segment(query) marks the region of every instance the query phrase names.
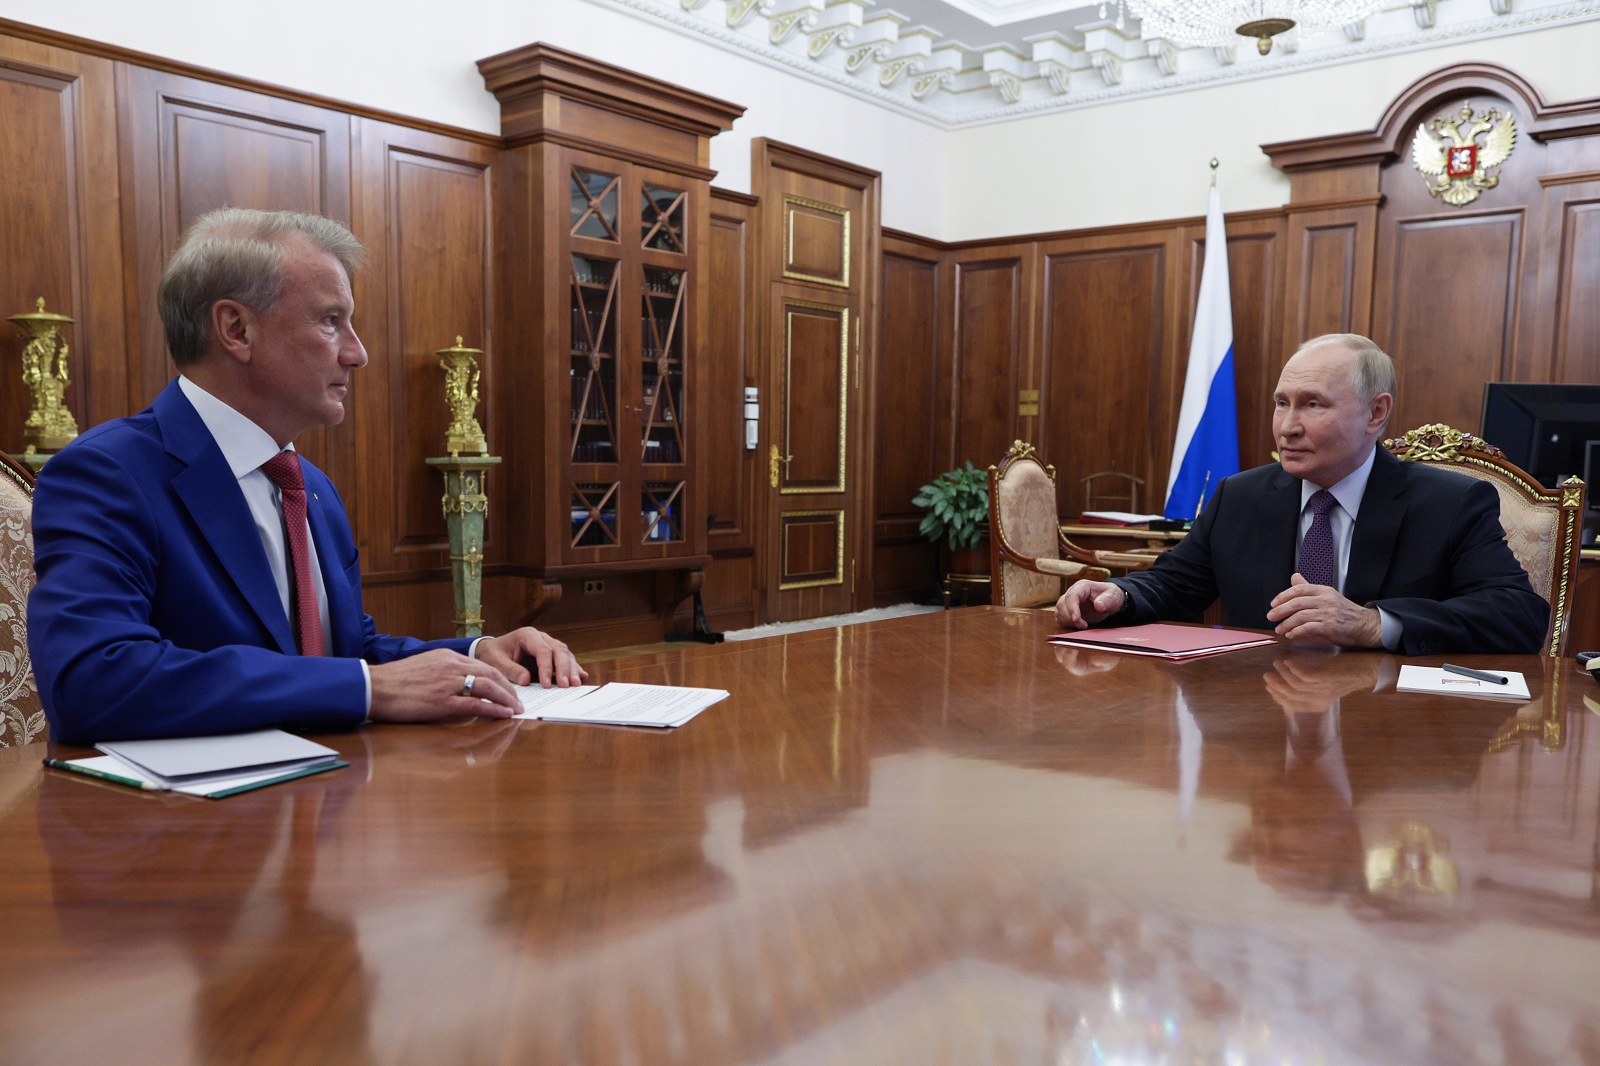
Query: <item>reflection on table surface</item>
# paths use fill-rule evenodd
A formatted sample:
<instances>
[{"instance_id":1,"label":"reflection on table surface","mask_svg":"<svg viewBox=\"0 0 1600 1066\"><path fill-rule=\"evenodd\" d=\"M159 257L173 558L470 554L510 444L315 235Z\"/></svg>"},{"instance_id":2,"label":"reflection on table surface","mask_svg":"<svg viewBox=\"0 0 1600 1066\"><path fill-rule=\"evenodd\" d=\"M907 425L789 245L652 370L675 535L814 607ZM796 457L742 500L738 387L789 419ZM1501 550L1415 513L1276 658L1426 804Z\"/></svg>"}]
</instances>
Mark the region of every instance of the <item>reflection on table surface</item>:
<instances>
[{"instance_id":1,"label":"reflection on table surface","mask_svg":"<svg viewBox=\"0 0 1600 1066\"><path fill-rule=\"evenodd\" d=\"M727 688L732 698L668 733L526 722L378 728L324 738L354 763L349 769L221 801L144 794L40 769L43 746L0 751L0 1061L716 1063L1306 1062L1558 1063L1600 1058L1600 938L1595 867L1600 788L1600 690L1569 661L1494 660L1527 673L1534 699L1525 705L1396 693L1394 656L1263 648L1179 664L1047 646L1047 613L977 608L601 664L597 678Z\"/></svg>"}]
</instances>

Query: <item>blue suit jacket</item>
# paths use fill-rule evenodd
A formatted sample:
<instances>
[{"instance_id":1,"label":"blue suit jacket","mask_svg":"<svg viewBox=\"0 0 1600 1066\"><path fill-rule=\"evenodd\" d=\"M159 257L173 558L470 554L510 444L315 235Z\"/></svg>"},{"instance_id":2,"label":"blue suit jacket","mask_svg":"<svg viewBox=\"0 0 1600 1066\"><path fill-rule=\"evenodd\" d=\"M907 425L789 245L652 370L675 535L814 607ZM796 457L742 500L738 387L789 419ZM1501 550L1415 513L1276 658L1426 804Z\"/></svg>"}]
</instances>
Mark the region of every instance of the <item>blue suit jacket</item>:
<instances>
[{"instance_id":1,"label":"blue suit jacket","mask_svg":"<svg viewBox=\"0 0 1600 1066\"><path fill-rule=\"evenodd\" d=\"M1536 593L1506 542L1499 520L1499 495L1489 483L1422 463L1401 461L1379 446L1353 532L1344 594L1353 602L1383 608L1402 622L1401 652L1408 655L1459 653L1530 653L1538 650L1548 626L1550 606ZM1272 598L1287 587L1294 569L1302 482L1274 463L1225 478L1219 485L1190 534L1148 570L1113 579L1132 595L1133 612L1112 624L1194 619L1219 597L1227 625L1271 629L1267 615Z\"/></svg>"},{"instance_id":2,"label":"blue suit jacket","mask_svg":"<svg viewBox=\"0 0 1600 1066\"><path fill-rule=\"evenodd\" d=\"M37 584L29 599L28 639L41 698L55 738L68 743L220 733L270 727L322 730L354 728L365 718L366 689L358 657L376 665L440 646L466 652L470 640L424 641L380 635L362 609L359 559L340 497L324 473L303 462L310 524L328 597L330 629L328 657L301 657L245 499L216 441L174 380L144 412L94 427L49 461L37 481L33 516Z\"/></svg>"}]
</instances>

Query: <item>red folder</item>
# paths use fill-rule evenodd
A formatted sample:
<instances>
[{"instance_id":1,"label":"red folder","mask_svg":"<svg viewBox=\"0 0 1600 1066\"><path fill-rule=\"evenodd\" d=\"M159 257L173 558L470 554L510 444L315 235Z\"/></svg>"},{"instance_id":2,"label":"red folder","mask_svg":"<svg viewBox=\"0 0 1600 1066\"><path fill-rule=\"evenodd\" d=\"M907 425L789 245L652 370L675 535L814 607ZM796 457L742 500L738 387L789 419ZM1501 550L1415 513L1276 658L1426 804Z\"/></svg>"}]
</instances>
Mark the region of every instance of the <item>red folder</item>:
<instances>
[{"instance_id":1,"label":"red folder","mask_svg":"<svg viewBox=\"0 0 1600 1066\"><path fill-rule=\"evenodd\" d=\"M1277 643L1277 637L1257 631L1161 624L1156 624L1061 633L1050 636L1049 642L1053 644L1159 657L1171 660L1182 660Z\"/></svg>"}]
</instances>

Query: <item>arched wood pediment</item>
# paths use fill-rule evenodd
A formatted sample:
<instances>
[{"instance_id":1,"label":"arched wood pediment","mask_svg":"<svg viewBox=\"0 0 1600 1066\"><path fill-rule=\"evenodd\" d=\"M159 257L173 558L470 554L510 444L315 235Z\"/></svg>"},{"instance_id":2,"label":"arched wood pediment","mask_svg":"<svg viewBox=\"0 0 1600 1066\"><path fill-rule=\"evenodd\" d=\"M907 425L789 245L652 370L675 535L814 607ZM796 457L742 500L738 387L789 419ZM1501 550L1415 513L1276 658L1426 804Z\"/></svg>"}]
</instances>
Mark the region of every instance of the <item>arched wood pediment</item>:
<instances>
[{"instance_id":1,"label":"arched wood pediment","mask_svg":"<svg viewBox=\"0 0 1600 1066\"><path fill-rule=\"evenodd\" d=\"M1437 112L1441 105L1477 94L1492 95L1510 100L1527 119L1519 131L1538 141L1600 133L1600 98L1550 105L1527 79L1505 67L1489 63L1465 63L1443 68L1419 79L1397 96L1372 130L1267 144L1261 147L1276 167L1288 173L1373 163L1386 164L1403 156L1417 123Z\"/></svg>"}]
</instances>

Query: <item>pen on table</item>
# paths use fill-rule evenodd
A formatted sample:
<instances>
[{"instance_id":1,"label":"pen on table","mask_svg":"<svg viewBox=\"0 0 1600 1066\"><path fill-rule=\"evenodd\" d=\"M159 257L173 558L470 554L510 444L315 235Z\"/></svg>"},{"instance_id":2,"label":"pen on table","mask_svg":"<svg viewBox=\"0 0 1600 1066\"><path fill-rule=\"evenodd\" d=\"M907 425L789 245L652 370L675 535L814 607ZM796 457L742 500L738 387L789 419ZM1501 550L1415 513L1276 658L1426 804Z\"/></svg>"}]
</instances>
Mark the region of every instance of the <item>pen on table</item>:
<instances>
[{"instance_id":1,"label":"pen on table","mask_svg":"<svg viewBox=\"0 0 1600 1066\"><path fill-rule=\"evenodd\" d=\"M1451 664L1443 664L1442 669L1447 672L1469 677L1502 685L1509 683L1509 678L1496 674Z\"/></svg>"},{"instance_id":2,"label":"pen on table","mask_svg":"<svg viewBox=\"0 0 1600 1066\"><path fill-rule=\"evenodd\" d=\"M153 783L117 775L72 763L68 761L51 758L45 758L43 762L45 766L104 780L148 791L161 791L160 787Z\"/></svg>"}]
</instances>

